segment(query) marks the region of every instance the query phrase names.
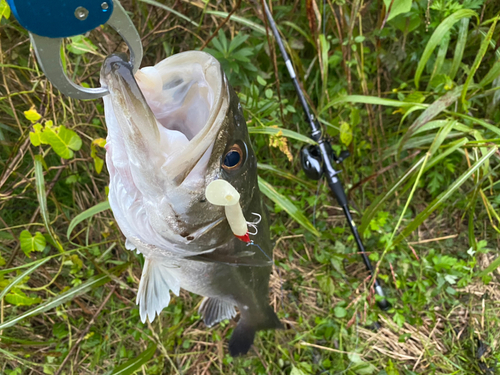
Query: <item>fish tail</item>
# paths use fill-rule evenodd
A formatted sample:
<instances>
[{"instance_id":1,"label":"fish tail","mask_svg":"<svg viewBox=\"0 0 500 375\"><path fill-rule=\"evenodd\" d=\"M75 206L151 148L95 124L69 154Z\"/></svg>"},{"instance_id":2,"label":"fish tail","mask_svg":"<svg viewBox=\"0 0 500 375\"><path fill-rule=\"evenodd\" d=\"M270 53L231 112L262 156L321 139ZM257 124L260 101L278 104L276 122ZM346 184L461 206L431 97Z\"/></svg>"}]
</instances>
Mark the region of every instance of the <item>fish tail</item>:
<instances>
[{"instance_id":1,"label":"fish tail","mask_svg":"<svg viewBox=\"0 0 500 375\"><path fill-rule=\"evenodd\" d=\"M282 329L283 325L277 316L272 307L268 305L262 320L256 322L252 321L252 316L242 316L242 317L234 331L229 342L229 351L231 356L235 357L246 354L249 350L254 341L255 333L260 330L271 329Z\"/></svg>"}]
</instances>

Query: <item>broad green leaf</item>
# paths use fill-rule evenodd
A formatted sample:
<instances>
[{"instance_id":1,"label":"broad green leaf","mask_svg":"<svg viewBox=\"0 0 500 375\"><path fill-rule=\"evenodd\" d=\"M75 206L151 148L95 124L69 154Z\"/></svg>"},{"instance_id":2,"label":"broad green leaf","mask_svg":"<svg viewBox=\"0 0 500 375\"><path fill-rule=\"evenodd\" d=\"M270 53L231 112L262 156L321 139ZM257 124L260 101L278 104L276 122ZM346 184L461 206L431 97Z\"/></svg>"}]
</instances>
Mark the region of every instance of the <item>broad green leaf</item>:
<instances>
[{"instance_id":1,"label":"broad green leaf","mask_svg":"<svg viewBox=\"0 0 500 375\"><path fill-rule=\"evenodd\" d=\"M25 271L21 273L20 273L12 280L10 282L0 293L0 302L4 296L14 287L20 282L27 276L44 264L53 258L47 257L32 263L33 265Z\"/></svg>"},{"instance_id":2,"label":"broad green leaf","mask_svg":"<svg viewBox=\"0 0 500 375\"><path fill-rule=\"evenodd\" d=\"M150 4L166 10L179 17L187 21L193 25L193 26L198 27L198 24L183 14L159 2L152 0L139 0L142 2ZM205 12L209 14L209 11Z\"/></svg>"},{"instance_id":3,"label":"broad green leaf","mask_svg":"<svg viewBox=\"0 0 500 375\"><path fill-rule=\"evenodd\" d=\"M347 122L342 122L340 128L340 138L343 144L347 146L351 143L353 136L353 134L351 128Z\"/></svg>"},{"instance_id":4,"label":"broad green leaf","mask_svg":"<svg viewBox=\"0 0 500 375\"><path fill-rule=\"evenodd\" d=\"M258 134L273 135L277 136L277 135L298 140L304 142L311 144L316 144L316 142L309 137L288 129L281 128L273 126L262 126L260 127L249 127L248 130L249 134Z\"/></svg>"},{"instance_id":5,"label":"broad green leaf","mask_svg":"<svg viewBox=\"0 0 500 375\"><path fill-rule=\"evenodd\" d=\"M5 300L6 302L16 306L30 306L37 303L41 302L43 300L39 297L33 298L27 296L26 294L19 290L14 290L14 291L10 293L5 296Z\"/></svg>"},{"instance_id":6,"label":"broad green leaf","mask_svg":"<svg viewBox=\"0 0 500 375\"><path fill-rule=\"evenodd\" d=\"M466 98L467 93L469 85L481 63L484 56L485 55L497 23L498 17L496 17L486 36L482 42L473 64L469 72L466 80L463 87L461 98L462 104L464 109L467 109Z\"/></svg>"},{"instance_id":7,"label":"broad green leaf","mask_svg":"<svg viewBox=\"0 0 500 375\"><path fill-rule=\"evenodd\" d=\"M409 12L411 9L412 4L412 0L384 0L385 8L386 6L386 11L389 11L389 7L390 7L390 11L389 15L387 19L388 21L400 14ZM392 2L392 7L391 5Z\"/></svg>"},{"instance_id":8,"label":"broad green leaf","mask_svg":"<svg viewBox=\"0 0 500 375\"><path fill-rule=\"evenodd\" d=\"M45 142L47 142L59 156L65 159L69 159L73 157L73 151L77 151L81 148L82 142L81 138L74 131L67 128L61 125L57 128L51 127L46 126L43 132Z\"/></svg>"},{"instance_id":9,"label":"broad green leaf","mask_svg":"<svg viewBox=\"0 0 500 375\"><path fill-rule=\"evenodd\" d=\"M98 138L91 142L91 156L94 160L95 169L98 174L100 174L102 170L104 163L103 159L98 156L97 155L97 151L96 147L100 147L102 148L106 145L106 140L102 138Z\"/></svg>"},{"instance_id":10,"label":"broad green leaf","mask_svg":"<svg viewBox=\"0 0 500 375\"><path fill-rule=\"evenodd\" d=\"M90 208L79 214L74 218L71 221L68 227L67 234L68 239L70 239L70 235L73 230L78 224L87 219L103 211L110 209L110 206L109 201L104 201Z\"/></svg>"},{"instance_id":11,"label":"broad green leaf","mask_svg":"<svg viewBox=\"0 0 500 375\"><path fill-rule=\"evenodd\" d=\"M425 220L452 194L469 179L471 175L477 171L498 149L497 147L493 147L465 172L448 187L448 189L443 192L422 211L415 218L400 234L394 241L392 245L396 245L413 232Z\"/></svg>"},{"instance_id":12,"label":"broad green leaf","mask_svg":"<svg viewBox=\"0 0 500 375\"><path fill-rule=\"evenodd\" d=\"M92 144L94 144L102 148L104 148L106 144L106 139L102 138L98 138L94 140L93 139Z\"/></svg>"},{"instance_id":13,"label":"broad green leaf","mask_svg":"<svg viewBox=\"0 0 500 375\"><path fill-rule=\"evenodd\" d=\"M36 123L37 121L41 119L42 116L38 113L34 107L27 111L24 111L25 118L32 122L32 123Z\"/></svg>"},{"instance_id":14,"label":"broad green leaf","mask_svg":"<svg viewBox=\"0 0 500 375\"><path fill-rule=\"evenodd\" d=\"M42 136L42 125L39 123L35 123L37 124L33 125L34 131L29 133L30 141L33 146L38 146L43 143Z\"/></svg>"},{"instance_id":15,"label":"broad green leaf","mask_svg":"<svg viewBox=\"0 0 500 375\"><path fill-rule=\"evenodd\" d=\"M28 230L23 230L20 235L20 244L21 248L25 254L25 255L29 257L31 252L36 251L43 251L46 245L46 240L40 232L36 232L35 236L32 236Z\"/></svg>"},{"instance_id":16,"label":"broad green leaf","mask_svg":"<svg viewBox=\"0 0 500 375\"><path fill-rule=\"evenodd\" d=\"M52 309L85 293L94 288L104 285L111 280L110 276L104 274L92 277L85 282L57 296L47 300L35 308L17 316L1 324L0 325L0 331L4 329L15 325L27 318L31 317ZM129 266L127 262L126 264L116 267L109 271L111 273L116 274L120 273Z\"/></svg>"},{"instance_id":17,"label":"broad green leaf","mask_svg":"<svg viewBox=\"0 0 500 375\"><path fill-rule=\"evenodd\" d=\"M354 366L353 371L358 375L372 375L377 369L374 365L368 362L361 362L363 363L359 363Z\"/></svg>"},{"instance_id":18,"label":"broad green leaf","mask_svg":"<svg viewBox=\"0 0 500 375\"><path fill-rule=\"evenodd\" d=\"M453 26L457 22L461 19L465 18L469 18L475 15L478 19L476 12L469 9L461 9L451 15L442 21L440 25L436 29L429 40L423 53L419 61L415 75L414 81L418 90L419 84L420 78L425 67L434 50L441 42L445 35Z\"/></svg>"},{"instance_id":19,"label":"broad green leaf","mask_svg":"<svg viewBox=\"0 0 500 375\"><path fill-rule=\"evenodd\" d=\"M404 15L402 14L394 18L390 23L401 31L407 35L409 33L418 28L422 21L421 15L415 12L409 14L411 15Z\"/></svg>"},{"instance_id":20,"label":"broad green leaf","mask_svg":"<svg viewBox=\"0 0 500 375\"><path fill-rule=\"evenodd\" d=\"M95 156L94 159L95 169L98 174L100 174L102 170L104 163L103 159L97 156Z\"/></svg>"},{"instance_id":21,"label":"broad green leaf","mask_svg":"<svg viewBox=\"0 0 500 375\"><path fill-rule=\"evenodd\" d=\"M9 19L10 17L11 11L9 6L6 1L7 0L0 0L0 23L2 19L2 18Z\"/></svg>"},{"instance_id":22,"label":"broad green leaf","mask_svg":"<svg viewBox=\"0 0 500 375\"><path fill-rule=\"evenodd\" d=\"M154 356L155 352L156 352L157 346L155 343L151 343L145 351L140 354L136 357L129 360L123 364L115 368L110 375L132 375L137 371Z\"/></svg>"},{"instance_id":23,"label":"broad green leaf","mask_svg":"<svg viewBox=\"0 0 500 375\"><path fill-rule=\"evenodd\" d=\"M344 318L347 314L347 312L345 308L340 306L336 306L334 309L334 313L337 318Z\"/></svg>"},{"instance_id":24,"label":"broad green leaf","mask_svg":"<svg viewBox=\"0 0 500 375\"><path fill-rule=\"evenodd\" d=\"M334 294L335 290L335 286L333 280L330 276L324 275L320 277L318 277L318 282L320 287L322 291L328 295L332 296Z\"/></svg>"},{"instance_id":25,"label":"broad green leaf","mask_svg":"<svg viewBox=\"0 0 500 375\"><path fill-rule=\"evenodd\" d=\"M82 35L79 35L68 38L72 41L66 45L67 50L72 53L78 55L82 55L86 53L96 54L97 48L90 40Z\"/></svg>"},{"instance_id":26,"label":"broad green leaf","mask_svg":"<svg viewBox=\"0 0 500 375\"><path fill-rule=\"evenodd\" d=\"M263 194L265 195L285 211L298 223L313 234L318 237L321 235L318 231L311 223L306 217L302 211L298 208L286 197L280 194L274 187L264 180L258 176L258 181L259 187Z\"/></svg>"},{"instance_id":27,"label":"broad green leaf","mask_svg":"<svg viewBox=\"0 0 500 375\"><path fill-rule=\"evenodd\" d=\"M290 375L306 375L303 371L296 367L292 365L292 369L290 373Z\"/></svg>"}]
</instances>

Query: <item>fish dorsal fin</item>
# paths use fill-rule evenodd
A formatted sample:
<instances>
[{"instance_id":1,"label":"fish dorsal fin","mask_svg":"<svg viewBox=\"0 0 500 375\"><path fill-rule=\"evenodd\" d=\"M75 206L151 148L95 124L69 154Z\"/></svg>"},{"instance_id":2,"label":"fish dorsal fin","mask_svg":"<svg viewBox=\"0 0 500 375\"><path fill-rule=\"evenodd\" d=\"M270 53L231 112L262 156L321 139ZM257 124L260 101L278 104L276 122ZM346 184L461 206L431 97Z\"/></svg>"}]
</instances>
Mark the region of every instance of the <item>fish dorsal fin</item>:
<instances>
[{"instance_id":1,"label":"fish dorsal fin","mask_svg":"<svg viewBox=\"0 0 500 375\"><path fill-rule=\"evenodd\" d=\"M203 318L204 322L207 327L210 327L226 319L230 319L236 316L236 312L234 304L225 301L218 298L212 297L205 297L202 302L199 309L199 313Z\"/></svg>"},{"instance_id":2,"label":"fish dorsal fin","mask_svg":"<svg viewBox=\"0 0 500 375\"><path fill-rule=\"evenodd\" d=\"M155 318L164 308L168 306L170 299L170 289L175 295L179 296L180 285L179 280L169 272L169 264L163 260L151 258L145 258L145 262L139 286L136 302L140 307L140 313L141 321L145 324L147 317L151 323Z\"/></svg>"}]
</instances>

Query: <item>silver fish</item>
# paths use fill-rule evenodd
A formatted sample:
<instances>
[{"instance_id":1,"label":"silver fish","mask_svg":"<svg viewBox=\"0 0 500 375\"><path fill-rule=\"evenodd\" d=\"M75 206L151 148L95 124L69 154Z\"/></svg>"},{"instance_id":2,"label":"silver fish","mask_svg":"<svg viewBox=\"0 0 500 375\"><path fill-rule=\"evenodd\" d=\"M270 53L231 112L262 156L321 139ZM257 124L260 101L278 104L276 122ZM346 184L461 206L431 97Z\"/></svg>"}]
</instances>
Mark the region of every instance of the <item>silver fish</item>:
<instances>
[{"instance_id":1,"label":"silver fish","mask_svg":"<svg viewBox=\"0 0 500 375\"><path fill-rule=\"evenodd\" d=\"M116 220L126 238L126 248L144 254L145 261L137 297L142 321L153 320L170 302L169 290L178 296L180 288L205 297L200 305L200 312L207 327L236 316L236 306L241 316L229 342L229 351L232 356L248 353L257 330L283 328L268 301L272 253L267 212L262 202L257 183L256 157L251 147L240 103L216 59L207 53L191 51L172 56L152 67L143 68L134 76L126 55L114 54L105 60L101 73L101 82L111 93L104 98L105 116L108 130L106 163L110 176L109 201ZM240 203L245 219L251 221L260 217L260 223L252 225L258 233L250 235L251 245L234 236L222 207L211 204L205 197L205 190L209 183L217 179L227 180L240 194Z\"/></svg>"}]
</instances>

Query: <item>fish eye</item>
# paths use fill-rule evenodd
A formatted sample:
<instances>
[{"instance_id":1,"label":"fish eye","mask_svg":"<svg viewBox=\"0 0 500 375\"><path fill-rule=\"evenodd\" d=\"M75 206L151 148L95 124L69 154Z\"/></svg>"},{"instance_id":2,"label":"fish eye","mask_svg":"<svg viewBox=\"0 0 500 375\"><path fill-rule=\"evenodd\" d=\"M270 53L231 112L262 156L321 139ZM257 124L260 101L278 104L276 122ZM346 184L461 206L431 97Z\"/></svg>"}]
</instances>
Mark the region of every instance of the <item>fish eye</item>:
<instances>
[{"instance_id":1,"label":"fish eye","mask_svg":"<svg viewBox=\"0 0 500 375\"><path fill-rule=\"evenodd\" d=\"M222 168L227 171L229 171L233 170L237 168L242 164L243 158L243 153L241 148L238 144L234 144L231 148L226 154L223 161Z\"/></svg>"}]
</instances>

